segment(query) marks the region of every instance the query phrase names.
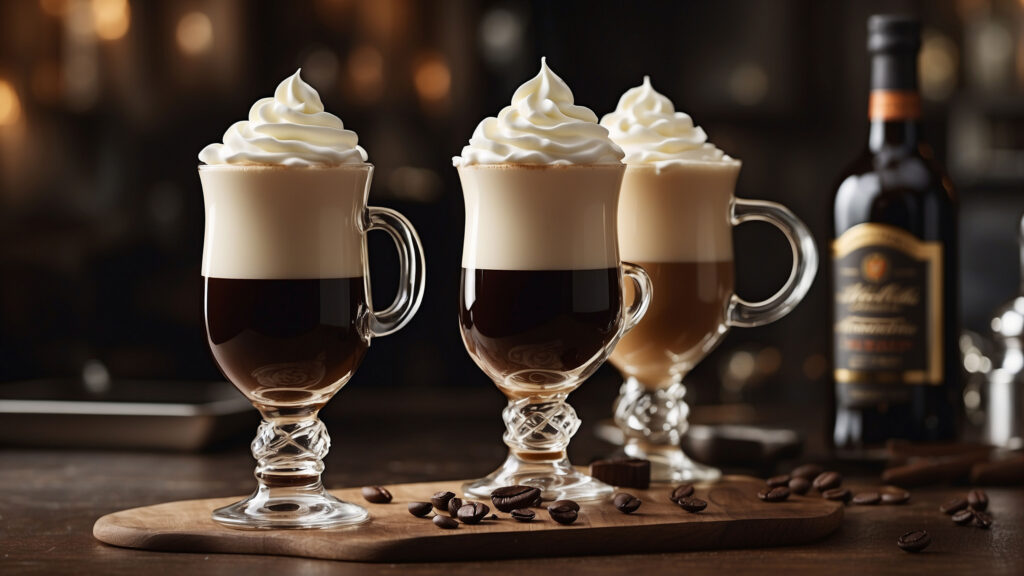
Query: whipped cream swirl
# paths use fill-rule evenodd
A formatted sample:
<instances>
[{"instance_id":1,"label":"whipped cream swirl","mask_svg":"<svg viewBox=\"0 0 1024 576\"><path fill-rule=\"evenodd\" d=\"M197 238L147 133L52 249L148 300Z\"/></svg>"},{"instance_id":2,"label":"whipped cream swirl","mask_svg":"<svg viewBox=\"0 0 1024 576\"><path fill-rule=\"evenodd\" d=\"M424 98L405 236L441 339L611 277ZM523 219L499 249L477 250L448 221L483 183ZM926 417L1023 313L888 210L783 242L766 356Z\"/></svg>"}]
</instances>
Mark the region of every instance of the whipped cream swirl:
<instances>
[{"instance_id":1,"label":"whipped cream swirl","mask_svg":"<svg viewBox=\"0 0 1024 576\"><path fill-rule=\"evenodd\" d=\"M708 141L705 131L694 124L690 116L682 112L676 112L671 101L653 89L649 76L645 76L643 84L629 90L622 95L615 111L604 116L599 123L608 129L612 140L624 149L626 164L653 164L658 170L670 164L690 162L737 162Z\"/></svg>"},{"instance_id":2,"label":"whipped cream swirl","mask_svg":"<svg viewBox=\"0 0 1024 576\"><path fill-rule=\"evenodd\" d=\"M273 97L260 98L250 109L248 120L236 122L224 133L223 142L208 145L199 153L199 159L206 164L262 164L290 166L329 166L364 163L368 154L358 144L358 134L345 128L339 117L325 111L318 92L300 78L301 69L279 84Z\"/></svg>"},{"instance_id":3,"label":"whipped cream swirl","mask_svg":"<svg viewBox=\"0 0 1024 576\"><path fill-rule=\"evenodd\" d=\"M454 166L478 164L533 164L538 165L619 164L623 157L623 151L608 137L608 131L598 124L596 114L588 108L574 104L574 97L567 84L547 66L546 59L542 57L540 73L515 90L510 106L503 108L496 117L489 117L481 121L461 155L453 158Z\"/></svg>"}]
</instances>

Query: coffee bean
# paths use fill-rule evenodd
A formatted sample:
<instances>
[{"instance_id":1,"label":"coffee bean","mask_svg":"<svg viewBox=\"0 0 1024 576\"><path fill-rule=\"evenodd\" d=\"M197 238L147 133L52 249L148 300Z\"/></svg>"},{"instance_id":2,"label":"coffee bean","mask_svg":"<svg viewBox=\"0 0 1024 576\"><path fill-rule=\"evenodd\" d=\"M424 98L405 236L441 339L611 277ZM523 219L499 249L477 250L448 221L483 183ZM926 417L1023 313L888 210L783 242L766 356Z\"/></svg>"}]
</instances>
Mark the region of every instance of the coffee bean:
<instances>
[{"instance_id":1,"label":"coffee bean","mask_svg":"<svg viewBox=\"0 0 1024 576\"><path fill-rule=\"evenodd\" d=\"M509 512L514 509L530 507L540 495L540 489L536 487L521 485L514 485L497 488L491 493L491 500L494 506L500 511L505 512Z\"/></svg>"},{"instance_id":2,"label":"coffee bean","mask_svg":"<svg viewBox=\"0 0 1024 576\"><path fill-rule=\"evenodd\" d=\"M412 502L408 504L408 511L413 515L417 517L426 517L433 509L432 503L428 502Z\"/></svg>"},{"instance_id":3,"label":"coffee bean","mask_svg":"<svg viewBox=\"0 0 1024 576\"><path fill-rule=\"evenodd\" d=\"M442 510L447 510L449 501L456 495L449 491L439 491L434 494L430 500L433 507Z\"/></svg>"},{"instance_id":4,"label":"coffee bean","mask_svg":"<svg viewBox=\"0 0 1024 576\"><path fill-rule=\"evenodd\" d=\"M578 504L575 508L571 505L567 504L552 504L547 508L551 518L557 522L564 525L569 525L576 521L578 514ZM572 501L564 501L568 503Z\"/></svg>"},{"instance_id":5,"label":"coffee bean","mask_svg":"<svg viewBox=\"0 0 1024 576\"><path fill-rule=\"evenodd\" d=\"M841 501L845 503L850 501L852 497L852 493L848 489L842 488L832 488L834 489L827 490L822 493L822 497L828 500L837 501Z\"/></svg>"},{"instance_id":6,"label":"coffee bean","mask_svg":"<svg viewBox=\"0 0 1024 576\"><path fill-rule=\"evenodd\" d=\"M778 486L774 487L770 487L760 491L757 495L761 500L768 502L781 502L786 500L790 496L790 492L788 488L784 486Z\"/></svg>"},{"instance_id":7,"label":"coffee bean","mask_svg":"<svg viewBox=\"0 0 1024 576\"><path fill-rule=\"evenodd\" d=\"M361 490L363 498L370 503L384 504L392 502L392 495L388 490L380 486L364 486Z\"/></svg>"},{"instance_id":8,"label":"coffee bean","mask_svg":"<svg viewBox=\"0 0 1024 576\"><path fill-rule=\"evenodd\" d=\"M616 508L622 513L629 514L637 510L643 502L631 494L623 492L615 495L613 499L613 502Z\"/></svg>"},{"instance_id":9,"label":"coffee bean","mask_svg":"<svg viewBox=\"0 0 1024 576\"><path fill-rule=\"evenodd\" d=\"M893 505L905 504L910 498L910 494L908 491L894 487L886 487L881 494L881 500L882 504Z\"/></svg>"},{"instance_id":10,"label":"coffee bean","mask_svg":"<svg viewBox=\"0 0 1024 576\"><path fill-rule=\"evenodd\" d=\"M967 495L967 501L971 508L977 511L984 511L988 508L989 500L987 494L982 490L972 490Z\"/></svg>"},{"instance_id":11,"label":"coffee bean","mask_svg":"<svg viewBox=\"0 0 1024 576\"><path fill-rule=\"evenodd\" d=\"M971 523L975 518L975 511L969 508L956 512L952 516L952 521L959 525L965 525Z\"/></svg>"},{"instance_id":12,"label":"coffee bean","mask_svg":"<svg viewBox=\"0 0 1024 576\"><path fill-rule=\"evenodd\" d=\"M855 494L851 502L856 505L876 505L880 503L881 499L881 495L875 491Z\"/></svg>"},{"instance_id":13,"label":"coffee bean","mask_svg":"<svg viewBox=\"0 0 1024 576\"><path fill-rule=\"evenodd\" d=\"M572 500L565 499L552 502L547 508L549 511L553 508L558 507L568 507L578 512L580 509L580 505L576 502Z\"/></svg>"},{"instance_id":14,"label":"coffee bean","mask_svg":"<svg viewBox=\"0 0 1024 576\"><path fill-rule=\"evenodd\" d=\"M445 529L453 529L458 528L459 523L451 517L440 515L435 515L432 520L433 523L440 528Z\"/></svg>"},{"instance_id":15,"label":"coffee bean","mask_svg":"<svg viewBox=\"0 0 1024 576\"><path fill-rule=\"evenodd\" d=\"M899 537L897 541L898 547L905 551L914 553L922 551L930 544L931 540L930 536L927 531L921 530L917 530L905 534Z\"/></svg>"},{"instance_id":16,"label":"coffee bean","mask_svg":"<svg viewBox=\"0 0 1024 576\"><path fill-rule=\"evenodd\" d=\"M993 520L992 516L988 513L983 511L975 511L974 516L974 521L973 525L979 528L986 529L990 528L992 524Z\"/></svg>"},{"instance_id":17,"label":"coffee bean","mask_svg":"<svg viewBox=\"0 0 1024 576\"><path fill-rule=\"evenodd\" d=\"M811 481L823 472L825 471L822 466L815 464L805 464L800 466L799 466L792 471L790 475L795 478L802 478Z\"/></svg>"},{"instance_id":18,"label":"coffee bean","mask_svg":"<svg viewBox=\"0 0 1024 576\"><path fill-rule=\"evenodd\" d=\"M458 509L457 516L460 521L465 524L479 524L490 511L489 507L484 504L476 502L468 502Z\"/></svg>"},{"instance_id":19,"label":"coffee bean","mask_svg":"<svg viewBox=\"0 0 1024 576\"><path fill-rule=\"evenodd\" d=\"M517 521L522 522L529 522L534 519L536 514L533 510L527 509L516 509L511 511L511 517Z\"/></svg>"},{"instance_id":20,"label":"coffee bean","mask_svg":"<svg viewBox=\"0 0 1024 576\"><path fill-rule=\"evenodd\" d=\"M842 482L842 477L838 472L832 471L826 471L815 477L813 481L813 487L822 493L828 490L838 488Z\"/></svg>"},{"instance_id":21,"label":"coffee bean","mask_svg":"<svg viewBox=\"0 0 1024 576\"><path fill-rule=\"evenodd\" d=\"M808 479L800 477L792 477L788 484L788 487L791 493L801 495L803 495L807 493L811 487L811 483Z\"/></svg>"},{"instance_id":22,"label":"coffee bean","mask_svg":"<svg viewBox=\"0 0 1024 576\"><path fill-rule=\"evenodd\" d=\"M688 512L697 513L703 510L707 507L707 502L698 498L690 497L683 497L675 501L677 505Z\"/></svg>"},{"instance_id":23,"label":"coffee bean","mask_svg":"<svg viewBox=\"0 0 1024 576\"><path fill-rule=\"evenodd\" d=\"M454 497L449 500L448 505L448 512L451 517L457 517L458 511L463 505L463 501L458 497Z\"/></svg>"},{"instance_id":24,"label":"coffee bean","mask_svg":"<svg viewBox=\"0 0 1024 576\"><path fill-rule=\"evenodd\" d=\"M951 515L968 507L968 503L966 499L958 497L955 497L942 504L939 508L940 512Z\"/></svg>"},{"instance_id":25,"label":"coffee bean","mask_svg":"<svg viewBox=\"0 0 1024 576\"><path fill-rule=\"evenodd\" d=\"M790 475L779 475L767 479L766 482L767 486L772 487L784 486L788 486L789 482L791 479Z\"/></svg>"},{"instance_id":26,"label":"coffee bean","mask_svg":"<svg viewBox=\"0 0 1024 576\"><path fill-rule=\"evenodd\" d=\"M676 487L670 495L670 499L675 502L682 498L687 498L692 496L695 491L693 484L685 483Z\"/></svg>"}]
</instances>

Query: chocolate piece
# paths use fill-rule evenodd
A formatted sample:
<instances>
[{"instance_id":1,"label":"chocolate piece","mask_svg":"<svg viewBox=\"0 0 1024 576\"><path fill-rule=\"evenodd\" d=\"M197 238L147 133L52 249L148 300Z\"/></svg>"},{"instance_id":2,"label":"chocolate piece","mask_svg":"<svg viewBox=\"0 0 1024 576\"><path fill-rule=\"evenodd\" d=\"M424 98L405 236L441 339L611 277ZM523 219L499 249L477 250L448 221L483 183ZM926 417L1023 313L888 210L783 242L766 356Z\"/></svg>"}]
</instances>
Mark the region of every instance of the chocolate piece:
<instances>
[{"instance_id":1,"label":"chocolate piece","mask_svg":"<svg viewBox=\"0 0 1024 576\"><path fill-rule=\"evenodd\" d=\"M384 504L392 502L392 495L388 490L380 486L364 486L361 490L363 498L370 503Z\"/></svg>"},{"instance_id":2,"label":"chocolate piece","mask_svg":"<svg viewBox=\"0 0 1024 576\"><path fill-rule=\"evenodd\" d=\"M650 461L642 459L633 458L629 459L603 460L593 462L590 467L590 475L597 479L613 486L641 489L647 489L650 484Z\"/></svg>"},{"instance_id":3,"label":"chocolate piece","mask_svg":"<svg viewBox=\"0 0 1024 576\"><path fill-rule=\"evenodd\" d=\"M1024 484L1024 455L988 462L982 462L974 464L970 472L970 483L977 485L996 486L994 485L1017 486Z\"/></svg>"},{"instance_id":4,"label":"chocolate piece","mask_svg":"<svg viewBox=\"0 0 1024 576\"><path fill-rule=\"evenodd\" d=\"M638 509L642 503L640 499L628 493L623 492L616 494L613 498L613 503L618 510L626 514L630 514Z\"/></svg>"},{"instance_id":5,"label":"chocolate piece","mask_svg":"<svg viewBox=\"0 0 1024 576\"><path fill-rule=\"evenodd\" d=\"M515 485L496 488L491 495L491 500L493 504L499 511L506 512L510 512L515 509L527 508L533 505L540 496L541 492L539 488L530 486L520 485Z\"/></svg>"},{"instance_id":6,"label":"chocolate piece","mask_svg":"<svg viewBox=\"0 0 1024 576\"><path fill-rule=\"evenodd\" d=\"M930 536L927 531L921 530L917 530L905 534L899 537L897 541L897 546L905 551L915 553L922 551L930 544L931 540Z\"/></svg>"},{"instance_id":7,"label":"chocolate piece","mask_svg":"<svg viewBox=\"0 0 1024 576\"><path fill-rule=\"evenodd\" d=\"M970 474L973 465L979 461L979 454L967 454L963 455L940 458L928 458L917 460L905 465L887 469L882 473L882 481L909 487L936 484L953 483L966 479Z\"/></svg>"},{"instance_id":8,"label":"chocolate piece","mask_svg":"<svg viewBox=\"0 0 1024 576\"><path fill-rule=\"evenodd\" d=\"M432 503L428 502L412 502L408 504L408 511L413 515L419 517L426 517L432 511L433 507Z\"/></svg>"}]
</instances>

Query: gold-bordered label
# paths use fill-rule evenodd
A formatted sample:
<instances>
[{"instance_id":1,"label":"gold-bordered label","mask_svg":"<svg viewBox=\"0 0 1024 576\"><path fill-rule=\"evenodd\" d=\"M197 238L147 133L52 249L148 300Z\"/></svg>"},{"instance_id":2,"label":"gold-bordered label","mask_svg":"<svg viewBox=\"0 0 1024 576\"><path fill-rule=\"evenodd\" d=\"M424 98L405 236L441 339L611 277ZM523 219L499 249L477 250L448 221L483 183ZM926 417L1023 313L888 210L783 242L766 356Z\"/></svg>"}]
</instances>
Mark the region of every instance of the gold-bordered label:
<instances>
[{"instance_id":1,"label":"gold-bordered label","mask_svg":"<svg viewBox=\"0 0 1024 576\"><path fill-rule=\"evenodd\" d=\"M915 91L873 90L869 96L869 119L886 121L895 120L911 120L921 118L921 101L919 93Z\"/></svg>"},{"instance_id":2,"label":"gold-bordered label","mask_svg":"<svg viewBox=\"0 0 1024 576\"><path fill-rule=\"evenodd\" d=\"M943 286L942 281L942 243L922 241L903 229L881 224L865 223L852 227L833 241L834 333L834 376L837 382L866 385L860 388L846 390L852 401L860 397L866 401L892 385L942 385L944 319L942 315Z\"/></svg>"}]
</instances>

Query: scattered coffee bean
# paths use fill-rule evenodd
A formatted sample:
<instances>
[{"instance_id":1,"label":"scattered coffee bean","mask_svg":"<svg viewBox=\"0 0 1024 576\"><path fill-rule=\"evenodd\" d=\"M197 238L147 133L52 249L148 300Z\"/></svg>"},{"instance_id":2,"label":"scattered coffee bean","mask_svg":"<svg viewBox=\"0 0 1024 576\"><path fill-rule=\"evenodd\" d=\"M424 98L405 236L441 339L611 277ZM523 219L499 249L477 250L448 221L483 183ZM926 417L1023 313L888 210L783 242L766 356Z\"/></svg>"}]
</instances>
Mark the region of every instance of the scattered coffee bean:
<instances>
[{"instance_id":1,"label":"scattered coffee bean","mask_svg":"<svg viewBox=\"0 0 1024 576\"><path fill-rule=\"evenodd\" d=\"M432 520L433 523L440 528L445 529L453 529L458 528L459 523L451 517L440 515L435 515Z\"/></svg>"},{"instance_id":2,"label":"scattered coffee bean","mask_svg":"<svg viewBox=\"0 0 1024 576\"><path fill-rule=\"evenodd\" d=\"M977 511L984 511L987 509L989 502L987 494L982 490L971 490L967 495L967 501L971 508Z\"/></svg>"},{"instance_id":3,"label":"scattered coffee bean","mask_svg":"<svg viewBox=\"0 0 1024 576\"><path fill-rule=\"evenodd\" d=\"M469 502L464 504L457 512L457 516L460 521L465 524L479 524L490 511L489 507L484 504L476 502Z\"/></svg>"},{"instance_id":4,"label":"scattered coffee bean","mask_svg":"<svg viewBox=\"0 0 1024 576\"><path fill-rule=\"evenodd\" d=\"M811 481L802 477L794 477L788 482L788 487L791 493L801 495L803 495L807 493L811 487Z\"/></svg>"},{"instance_id":5,"label":"scattered coffee bean","mask_svg":"<svg viewBox=\"0 0 1024 576\"><path fill-rule=\"evenodd\" d=\"M392 502L392 495L388 490L380 486L364 486L361 490L363 498L370 503L384 504Z\"/></svg>"},{"instance_id":6,"label":"scattered coffee bean","mask_svg":"<svg viewBox=\"0 0 1024 576\"><path fill-rule=\"evenodd\" d=\"M790 492L786 486L775 486L777 487L772 487L762 490L758 493L758 497L762 500L768 502L782 502L789 498Z\"/></svg>"},{"instance_id":7,"label":"scattered coffee bean","mask_svg":"<svg viewBox=\"0 0 1024 576\"><path fill-rule=\"evenodd\" d=\"M675 502L682 498L687 498L692 496L695 491L693 484L685 483L676 487L670 495L670 499Z\"/></svg>"},{"instance_id":8,"label":"scattered coffee bean","mask_svg":"<svg viewBox=\"0 0 1024 576\"><path fill-rule=\"evenodd\" d=\"M958 497L955 497L942 504L939 508L940 512L951 515L968 507L968 503L966 499Z\"/></svg>"},{"instance_id":9,"label":"scattered coffee bean","mask_svg":"<svg viewBox=\"0 0 1024 576\"><path fill-rule=\"evenodd\" d=\"M650 482L650 461L636 458L601 460L592 463L590 467L590 475L610 485L625 488L648 489Z\"/></svg>"},{"instance_id":10,"label":"scattered coffee bean","mask_svg":"<svg viewBox=\"0 0 1024 576\"><path fill-rule=\"evenodd\" d=\"M784 486L788 486L789 482L791 479L791 475L779 475L767 479L766 482L767 486L772 487Z\"/></svg>"},{"instance_id":11,"label":"scattered coffee bean","mask_svg":"<svg viewBox=\"0 0 1024 576\"><path fill-rule=\"evenodd\" d=\"M697 513L704 510L707 506L707 502L703 500L693 497L683 497L675 501L677 505L688 512Z\"/></svg>"},{"instance_id":12,"label":"scattered coffee bean","mask_svg":"<svg viewBox=\"0 0 1024 576\"><path fill-rule=\"evenodd\" d=\"M408 505L408 511L413 515L417 517L426 517L433 509L432 503L428 502L410 502Z\"/></svg>"},{"instance_id":13,"label":"scattered coffee bean","mask_svg":"<svg viewBox=\"0 0 1024 576\"><path fill-rule=\"evenodd\" d=\"M516 509L511 511L511 517L515 520L521 522L529 522L533 520L536 515L534 511L529 509Z\"/></svg>"},{"instance_id":14,"label":"scattered coffee bean","mask_svg":"<svg viewBox=\"0 0 1024 576\"><path fill-rule=\"evenodd\" d=\"M802 478L806 480L811 481L821 474L824 470L822 466L815 464L806 464L799 466L792 471L790 475L795 478Z\"/></svg>"},{"instance_id":15,"label":"scattered coffee bean","mask_svg":"<svg viewBox=\"0 0 1024 576\"><path fill-rule=\"evenodd\" d=\"M430 501L433 507L442 510L447 510L448 504L451 499L454 498L455 494L449 491L439 491L433 495Z\"/></svg>"},{"instance_id":16,"label":"scattered coffee bean","mask_svg":"<svg viewBox=\"0 0 1024 576\"><path fill-rule=\"evenodd\" d=\"M622 513L629 514L637 510L643 502L631 494L623 492L616 494L613 498L613 502L616 508Z\"/></svg>"},{"instance_id":17,"label":"scattered coffee bean","mask_svg":"<svg viewBox=\"0 0 1024 576\"><path fill-rule=\"evenodd\" d=\"M897 539L897 543L898 547L905 551L914 553L922 551L930 544L931 540L930 536L927 531L921 530L905 533Z\"/></svg>"},{"instance_id":18,"label":"scattered coffee bean","mask_svg":"<svg viewBox=\"0 0 1024 576\"><path fill-rule=\"evenodd\" d=\"M813 487L822 493L828 490L838 488L842 482L842 477L838 472L832 471L826 471L815 477L813 481Z\"/></svg>"},{"instance_id":19,"label":"scattered coffee bean","mask_svg":"<svg viewBox=\"0 0 1024 576\"><path fill-rule=\"evenodd\" d=\"M988 513L983 511L975 511L974 516L974 523L973 525L979 528L986 529L990 528L992 524L993 520L992 516Z\"/></svg>"},{"instance_id":20,"label":"scattered coffee bean","mask_svg":"<svg viewBox=\"0 0 1024 576\"><path fill-rule=\"evenodd\" d=\"M884 491L881 494L881 500L882 504L891 505L896 505L905 504L910 498L910 494L908 491L894 487L883 488Z\"/></svg>"},{"instance_id":21,"label":"scattered coffee bean","mask_svg":"<svg viewBox=\"0 0 1024 576\"><path fill-rule=\"evenodd\" d=\"M952 521L959 525L965 525L973 522L975 518L975 514L974 510L967 508L957 512L952 515Z\"/></svg>"},{"instance_id":22,"label":"scattered coffee bean","mask_svg":"<svg viewBox=\"0 0 1024 576\"><path fill-rule=\"evenodd\" d=\"M878 505L881 501L881 495L876 492L866 492L864 493L859 493L853 496L852 503L856 505Z\"/></svg>"},{"instance_id":23,"label":"scattered coffee bean","mask_svg":"<svg viewBox=\"0 0 1024 576\"><path fill-rule=\"evenodd\" d=\"M578 505L574 506L567 504L558 504L556 503L551 505L547 508L551 518L557 522L564 525L569 525L576 521L578 514ZM561 501L564 502L572 502L570 501Z\"/></svg>"},{"instance_id":24,"label":"scattered coffee bean","mask_svg":"<svg viewBox=\"0 0 1024 576\"><path fill-rule=\"evenodd\" d=\"M491 500L493 504L499 511L506 512L510 512L514 509L530 507L536 501L540 495L540 489L536 487L521 485L515 485L496 488L491 495Z\"/></svg>"},{"instance_id":25,"label":"scattered coffee bean","mask_svg":"<svg viewBox=\"0 0 1024 576\"><path fill-rule=\"evenodd\" d=\"M576 501L566 499L562 500L555 501L548 505L547 509L550 511L552 508L561 507L568 507L578 512L580 510L580 506Z\"/></svg>"},{"instance_id":26,"label":"scattered coffee bean","mask_svg":"<svg viewBox=\"0 0 1024 576\"><path fill-rule=\"evenodd\" d=\"M837 501L841 501L845 503L850 501L852 497L852 493L846 488L834 488L822 492L822 497L828 500Z\"/></svg>"},{"instance_id":27,"label":"scattered coffee bean","mask_svg":"<svg viewBox=\"0 0 1024 576\"><path fill-rule=\"evenodd\" d=\"M450 516L454 518L457 517L458 511L463 505L463 501L458 497L454 497L449 500L448 505L448 511Z\"/></svg>"}]
</instances>

